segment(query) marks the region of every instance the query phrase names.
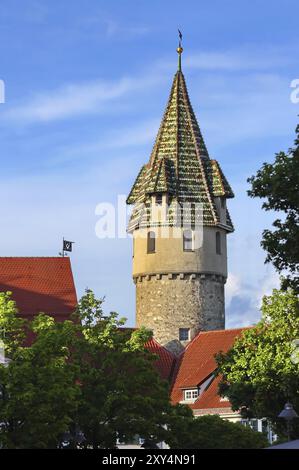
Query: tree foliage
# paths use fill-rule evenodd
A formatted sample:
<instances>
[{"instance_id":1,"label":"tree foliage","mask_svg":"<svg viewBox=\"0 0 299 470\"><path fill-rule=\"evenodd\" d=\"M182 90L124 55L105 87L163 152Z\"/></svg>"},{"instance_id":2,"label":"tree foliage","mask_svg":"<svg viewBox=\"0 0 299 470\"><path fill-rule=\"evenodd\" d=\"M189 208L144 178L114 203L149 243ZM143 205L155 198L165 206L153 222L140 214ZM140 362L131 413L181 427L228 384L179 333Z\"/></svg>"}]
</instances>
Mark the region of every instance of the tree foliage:
<instances>
[{"instance_id":1,"label":"tree foliage","mask_svg":"<svg viewBox=\"0 0 299 470\"><path fill-rule=\"evenodd\" d=\"M122 441L128 440L137 434L158 441L163 438L165 431L163 427L169 407L169 397L168 384L161 380L153 364L156 357L145 349L145 343L149 340L151 333L143 329L136 330L119 328L124 324L124 319L117 320L117 314L111 313L108 317L103 317L102 300L96 300L92 292L88 291L78 305L77 313L82 323L82 335L78 350L79 354L76 360L80 367L80 380L82 391L82 399L78 410L77 421L85 436L84 446L96 448L110 448L115 446L117 437Z\"/></svg>"},{"instance_id":2,"label":"tree foliage","mask_svg":"<svg viewBox=\"0 0 299 470\"><path fill-rule=\"evenodd\" d=\"M7 354L10 360L8 364L0 366L1 397L0 402L0 443L3 448L55 448L59 447L104 448L115 448L117 440L128 441L138 434L153 444L164 440L173 448L256 448L265 446L264 437L249 430L224 421L216 417L194 418L191 410L184 405L171 406L169 400L169 386L159 376L154 366L155 356L147 351L146 344L152 334L144 329L135 330L123 328L124 319L118 319L117 313L103 314L103 300L96 299L92 291L87 291L80 301L72 321L57 322L51 317L41 314L31 322L26 322L18 317L16 307L9 294L0 294L0 329L5 330L4 340ZM30 345L26 344L24 332L32 338Z\"/></svg>"},{"instance_id":3,"label":"tree foliage","mask_svg":"<svg viewBox=\"0 0 299 470\"><path fill-rule=\"evenodd\" d=\"M265 199L262 206L266 211L273 210L281 213L285 215L284 219L278 218L273 223L274 230L264 230L261 244L267 252L266 262L271 262L280 274L287 270L289 274L284 278L282 288L291 287L299 291L299 279L298 275L299 267L299 124L296 130L297 135L294 148L289 149L288 153L283 152L277 153L274 163L264 163L262 167L255 176L248 179L252 187L248 192L249 196L253 197L257 197Z\"/></svg>"},{"instance_id":4,"label":"tree foliage","mask_svg":"<svg viewBox=\"0 0 299 470\"><path fill-rule=\"evenodd\" d=\"M168 443L171 448L182 449L255 449L267 447L269 444L266 436L261 433L254 431L247 427L245 427L239 423L233 423L223 419L216 415L207 415L193 419L191 410L187 410L182 407L180 411L177 409L173 411L175 415L169 426L169 436Z\"/></svg>"},{"instance_id":5,"label":"tree foliage","mask_svg":"<svg viewBox=\"0 0 299 470\"><path fill-rule=\"evenodd\" d=\"M225 354L220 353L217 357L218 367L218 373L222 375L220 386L221 395L228 397L234 410L241 410L243 417L270 418L279 432L284 433L284 424L277 417L287 401L291 401L295 409L299 411L299 364L294 358L294 340L299 338L299 302L297 294L289 289L285 291L274 290L272 296L264 297L262 307L262 320L255 327L244 331L241 337L237 339L232 349ZM293 437L299 436L299 426L293 425Z\"/></svg>"},{"instance_id":6,"label":"tree foliage","mask_svg":"<svg viewBox=\"0 0 299 470\"><path fill-rule=\"evenodd\" d=\"M57 439L69 424L76 407L79 390L75 382L77 371L76 365L69 361L71 349L74 343L73 327L72 322L55 323L53 319L40 314L31 324L18 318L15 303L11 300L10 295L0 293L0 324L4 333L5 353L10 362L6 365L0 365L0 385L1 389L0 410L0 438L1 446L5 448L52 448L57 446ZM30 347L24 346L24 328L35 335L35 339Z\"/></svg>"},{"instance_id":7,"label":"tree foliage","mask_svg":"<svg viewBox=\"0 0 299 470\"><path fill-rule=\"evenodd\" d=\"M168 385L161 380L154 367L155 356L146 351L145 344L151 334L144 330L137 331L119 328L125 323L123 319L118 320L115 312L104 317L102 309L102 300L97 300L91 291L87 291L79 303L73 321L55 322L53 318L42 314L37 316L31 323L18 319L16 307L9 294L0 294L0 328L5 329L4 343L10 362L5 366L0 364L1 397L0 402L0 436L1 446L5 448L54 448L64 441L64 445L72 447L114 448L118 437L125 440L137 434L157 440L162 439L165 433L164 425L169 407ZM24 327L27 334L35 336L30 345L24 345ZM78 429L81 437L80 442L77 438Z\"/></svg>"}]
</instances>

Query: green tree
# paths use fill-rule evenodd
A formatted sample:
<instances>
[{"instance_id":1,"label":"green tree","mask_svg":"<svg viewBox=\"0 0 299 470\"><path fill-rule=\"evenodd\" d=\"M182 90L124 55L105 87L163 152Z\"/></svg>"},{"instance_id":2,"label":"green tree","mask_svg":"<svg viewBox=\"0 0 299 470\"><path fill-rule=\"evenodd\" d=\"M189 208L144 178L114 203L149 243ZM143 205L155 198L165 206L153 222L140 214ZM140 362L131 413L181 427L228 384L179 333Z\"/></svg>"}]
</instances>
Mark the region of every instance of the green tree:
<instances>
[{"instance_id":1,"label":"green tree","mask_svg":"<svg viewBox=\"0 0 299 470\"><path fill-rule=\"evenodd\" d=\"M169 427L169 435L166 439L171 448L176 449L255 449L267 447L269 444L266 436L261 433L256 432L238 423L233 423L223 419L216 415L208 415L196 418L192 417L192 411L188 414L185 409L177 409Z\"/></svg>"},{"instance_id":2,"label":"green tree","mask_svg":"<svg viewBox=\"0 0 299 470\"><path fill-rule=\"evenodd\" d=\"M297 136L295 142L295 146L287 152L279 152L276 156L274 163L264 163L262 167L255 176L248 179L252 187L248 192L249 196L266 199L263 203L262 207L267 211L272 210L286 215L283 221L280 217L273 222L274 230L264 230L261 245L267 252L266 262L272 262L277 271L282 274L288 270L288 275L283 279L282 288L291 287L299 291L299 279L298 275L299 267L299 124L296 130Z\"/></svg>"},{"instance_id":3,"label":"green tree","mask_svg":"<svg viewBox=\"0 0 299 470\"><path fill-rule=\"evenodd\" d=\"M5 356L10 360L6 365L0 364L0 385L1 389L0 406L0 440L2 448L53 448L71 421L71 417L75 411L80 390L75 381L77 374L76 366L70 360L72 347L76 339L72 322L55 323L53 318L42 315L37 316L32 323L26 322L18 317L15 303L11 299L10 294L0 293L0 324L4 333ZM34 334L35 338L30 347L24 347L25 332Z\"/></svg>"},{"instance_id":4,"label":"green tree","mask_svg":"<svg viewBox=\"0 0 299 470\"><path fill-rule=\"evenodd\" d=\"M262 305L262 320L253 328L244 331L241 337L237 339L232 349L225 354L221 353L217 356L218 368L218 373L222 375L220 386L220 394L228 397L234 410L240 410L244 417L270 418L277 431L285 435L285 424L277 417L287 400L293 403L295 409L299 412L299 364L293 360L294 340L299 338L299 302L297 294L289 289L285 291L274 290L272 296L265 296ZM299 437L299 426L294 423L293 430L293 437Z\"/></svg>"},{"instance_id":5,"label":"green tree","mask_svg":"<svg viewBox=\"0 0 299 470\"><path fill-rule=\"evenodd\" d=\"M11 292L5 293L0 293L0 340L4 342L5 341L6 354L12 357L17 350L21 342L24 341L25 335L25 321L17 316L17 310L15 302L11 298Z\"/></svg>"},{"instance_id":6,"label":"green tree","mask_svg":"<svg viewBox=\"0 0 299 470\"><path fill-rule=\"evenodd\" d=\"M115 447L117 437L121 440L127 440L138 434L145 438L149 438L155 441L161 440L165 433L164 427L169 407L169 395L168 384L161 380L154 366L154 361L157 357L146 351L145 344L151 337L151 333L143 329L135 330L122 328L125 319L118 319L114 312L104 317L102 309L102 300L97 300L92 291L87 291L79 303L76 313L82 325L82 335L77 350L78 354L75 362L80 366L80 379L82 396L76 422L83 432L86 439L83 446L97 448Z\"/></svg>"},{"instance_id":7,"label":"green tree","mask_svg":"<svg viewBox=\"0 0 299 470\"><path fill-rule=\"evenodd\" d=\"M10 362L4 366L0 364L1 397L0 402L0 441L3 448L54 448L63 444L72 447L114 448L118 437L122 440L127 440L138 434L156 441L162 440L166 432L164 427L170 410L168 384L161 380L154 366L155 357L146 350L145 344L152 334L142 329L137 331L123 328L124 319L118 320L116 312L104 317L101 300L97 300L91 291L87 291L80 301L72 321L57 322L51 317L41 314L31 322L23 322L17 315L16 307L9 294L0 294L0 328L5 331L4 343ZM33 339L30 345L24 343L25 330Z\"/></svg>"}]
</instances>

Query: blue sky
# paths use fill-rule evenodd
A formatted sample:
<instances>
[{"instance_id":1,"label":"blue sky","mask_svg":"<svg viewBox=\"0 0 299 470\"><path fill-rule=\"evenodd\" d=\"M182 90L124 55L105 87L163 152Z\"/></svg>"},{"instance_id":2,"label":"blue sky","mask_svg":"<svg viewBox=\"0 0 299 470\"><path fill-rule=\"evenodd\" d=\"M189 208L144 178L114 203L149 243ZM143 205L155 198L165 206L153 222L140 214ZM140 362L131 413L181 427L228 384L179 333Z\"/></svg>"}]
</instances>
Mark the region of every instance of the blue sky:
<instances>
[{"instance_id":1,"label":"blue sky","mask_svg":"<svg viewBox=\"0 0 299 470\"><path fill-rule=\"evenodd\" d=\"M229 277L226 290L227 326L246 325L256 321L261 297L277 285L277 277L270 265L264 266L265 255L259 245L263 229L271 224L274 215L260 211L260 202L247 198L247 179L266 161L272 161L275 152L292 146L299 107L290 101L290 82L299 77L298 2L294 0L258 1L158 1L42 0L2 0L0 11L0 77L6 84L6 103L0 105L0 143L1 161L0 184L1 218L1 256L50 256L58 254L63 236L76 242L71 258L78 294L88 286L99 296L106 296L106 309L117 311L134 323L134 286L131 279L131 239L100 240L95 236L96 205L104 201L116 203L118 194L127 194L141 165L148 159L165 106L176 67L177 27L183 31L184 39L183 67L191 99L211 156L219 161L236 194L229 206L236 230L229 238Z\"/></svg>"}]
</instances>

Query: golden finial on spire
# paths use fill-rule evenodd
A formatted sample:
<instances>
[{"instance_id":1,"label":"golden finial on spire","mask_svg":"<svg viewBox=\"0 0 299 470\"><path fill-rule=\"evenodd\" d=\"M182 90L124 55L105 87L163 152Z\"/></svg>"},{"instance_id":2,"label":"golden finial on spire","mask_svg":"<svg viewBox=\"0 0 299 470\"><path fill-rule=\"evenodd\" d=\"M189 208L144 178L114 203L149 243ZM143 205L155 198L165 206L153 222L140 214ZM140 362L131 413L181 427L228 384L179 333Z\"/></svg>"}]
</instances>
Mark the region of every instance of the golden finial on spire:
<instances>
[{"instance_id":1,"label":"golden finial on spire","mask_svg":"<svg viewBox=\"0 0 299 470\"><path fill-rule=\"evenodd\" d=\"M177 50L178 55L179 53L178 66L178 70L181 71L181 55L183 51L182 42L182 34L180 30L178 30L179 36L179 44Z\"/></svg>"}]
</instances>

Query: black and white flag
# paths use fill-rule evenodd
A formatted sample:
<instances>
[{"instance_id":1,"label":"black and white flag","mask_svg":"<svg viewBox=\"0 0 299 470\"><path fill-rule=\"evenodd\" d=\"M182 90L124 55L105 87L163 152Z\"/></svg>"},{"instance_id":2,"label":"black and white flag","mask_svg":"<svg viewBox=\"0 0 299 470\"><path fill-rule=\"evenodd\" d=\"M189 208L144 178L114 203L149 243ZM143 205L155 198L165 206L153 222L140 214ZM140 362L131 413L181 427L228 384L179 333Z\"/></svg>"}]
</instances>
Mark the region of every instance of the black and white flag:
<instances>
[{"instance_id":1,"label":"black and white flag","mask_svg":"<svg viewBox=\"0 0 299 470\"><path fill-rule=\"evenodd\" d=\"M70 252L72 252L72 246L74 242L65 240L63 240L63 251Z\"/></svg>"}]
</instances>

